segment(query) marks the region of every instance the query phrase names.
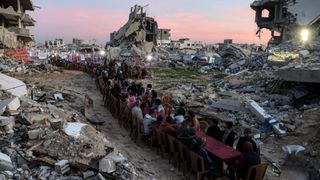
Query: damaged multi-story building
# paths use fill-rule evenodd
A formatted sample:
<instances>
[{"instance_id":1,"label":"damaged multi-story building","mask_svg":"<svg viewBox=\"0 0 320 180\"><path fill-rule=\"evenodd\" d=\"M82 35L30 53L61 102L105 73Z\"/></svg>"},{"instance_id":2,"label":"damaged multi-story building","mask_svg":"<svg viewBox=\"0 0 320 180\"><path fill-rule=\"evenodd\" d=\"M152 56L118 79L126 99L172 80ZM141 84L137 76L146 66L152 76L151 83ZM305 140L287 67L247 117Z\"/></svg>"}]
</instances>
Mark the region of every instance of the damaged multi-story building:
<instances>
[{"instance_id":1,"label":"damaged multi-story building","mask_svg":"<svg viewBox=\"0 0 320 180\"><path fill-rule=\"evenodd\" d=\"M26 11L34 11L34 7L31 0L1 0L0 3L0 48L15 48L28 46L30 42L34 40L30 33L29 29L25 28L28 26L35 26L35 20L31 16L26 13Z\"/></svg>"},{"instance_id":2,"label":"damaged multi-story building","mask_svg":"<svg viewBox=\"0 0 320 180\"><path fill-rule=\"evenodd\" d=\"M256 16L255 21L258 27L257 33L260 37L261 30L265 28L271 31L271 35L272 37L270 43L277 44L281 43L282 41L292 39L297 34L296 31L302 26L312 26L311 22L312 23L316 22L316 18L319 14L320 1L308 0L256 0L251 4L251 8L256 11Z\"/></svg>"},{"instance_id":3,"label":"damaged multi-story building","mask_svg":"<svg viewBox=\"0 0 320 180\"><path fill-rule=\"evenodd\" d=\"M125 48L134 45L140 49L147 52L151 52L156 45L157 45L157 41L158 25L154 18L148 17L143 6L138 5L133 6L135 7L131 7L129 18L128 22L124 25L117 31L110 33L110 41L106 44L115 47L121 47Z\"/></svg>"},{"instance_id":4,"label":"damaged multi-story building","mask_svg":"<svg viewBox=\"0 0 320 180\"><path fill-rule=\"evenodd\" d=\"M287 38L288 38L287 28L290 24L294 24L296 19L295 18L293 14L288 11L288 9L289 5L295 3L295 0L256 0L251 4L251 8L256 11L256 16L255 21L257 24L259 29L258 29L257 33L260 36L261 29L265 28L270 30L271 31L271 35L272 37L271 42L278 43Z\"/></svg>"},{"instance_id":5,"label":"damaged multi-story building","mask_svg":"<svg viewBox=\"0 0 320 180\"><path fill-rule=\"evenodd\" d=\"M171 37L170 31L172 30L169 29L158 29L157 38L157 46L162 47L169 47L171 43L170 37Z\"/></svg>"}]
</instances>

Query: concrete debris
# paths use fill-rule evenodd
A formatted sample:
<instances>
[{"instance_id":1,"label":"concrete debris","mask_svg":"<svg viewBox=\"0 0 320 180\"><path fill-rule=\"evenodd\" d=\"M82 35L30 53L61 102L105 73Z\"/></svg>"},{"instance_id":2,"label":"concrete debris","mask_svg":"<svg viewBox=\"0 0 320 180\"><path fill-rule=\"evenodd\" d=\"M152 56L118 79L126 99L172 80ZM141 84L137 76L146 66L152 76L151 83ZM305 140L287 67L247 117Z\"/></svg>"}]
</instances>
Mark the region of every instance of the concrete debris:
<instances>
[{"instance_id":1,"label":"concrete debris","mask_svg":"<svg viewBox=\"0 0 320 180\"><path fill-rule=\"evenodd\" d=\"M298 145L285 145L287 146L282 146L283 151L289 154L294 154L296 155L300 152L304 151L306 149L302 146Z\"/></svg>"},{"instance_id":2,"label":"concrete debris","mask_svg":"<svg viewBox=\"0 0 320 180\"><path fill-rule=\"evenodd\" d=\"M80 137L82 129L86 126L87 126L87 124L81 123L67 123L64 129L64 132L68 135L73 137L76 138Z\"/></svg>"},{"instance_id":3,"label":"concrete debris","mask_svg":"<svg viewBox=\"0 0 320 180\"><path fill-rule=\"evenodd\" d=\"M251 112L255 114L259 119L260 121L264 123L264 132L268 130L268 127L272 127L272 128L275 132L277 135L281 135L282 136L286 134L286 132L280 128L278 120L275 119L270 115L260 106L254 101L249 99L248 104L247 104Z\"/></svg>"},{"instance_id":4,"label":"concrete debris","mask_svg":"<svg viewBox=\"0 0 320 180\"><path fill-rule=\"evenodd\" d=\"M2 114L6 111L16 111L20 106L20 101L18 97L13 97L15 98L11 98L3 100L0 101L0 113Z\"/></svg>"},{"instance_id":5,"label":"concrete debris","mask_svg":"<svg viewBox=\"0 0 320 180\"><path fill-rule=\"evenodd\" d=\"M115 162L111 159L107 158L104 158L100 160L99 163L99 171L108 173L112 173L112 172L116 171L116 166Z\"/></svg>"},{"instance_id":6,"label":"concrete debris","mask_svg":"<svg viewBox=\"0 0 320 180\"><path fill-rule=\"evenodd\" d=\"M68 160L61 160L55 163L55 171L60 174L66 174L69 170L70 172L70 168Z\"/></svg>"},{"instance_id":7,"label":"concrete debris","mask_svg":"<svg viewBox=\"0 0 320 180\"><path fill-rule=\"evenodd\" d=\"M220 109L224 109L232 111L245 111L245 108L239 103L240 102L236 100L220 99L219 101L211 103L210 106L211 107Z\"/></svg>"},{"instance_id":8,"label":"concrete debris","mask_svg":"<svg viewBox=\"0 0 320 180\"><path fill-rule=\"evenodd\" d=\"M5 154L0 152L0 171L11 171L13 169L13 165L11 159L8 155Z\"/></svg>"},{"instance_id":9,"label":"concrete debris","mask_svg":"<svg viewBox=\"0 0 320 180\"><path fill-rule=\"evenodd\" d=\"M63 95L62 93L58 93L54 94L54 97L56 101L59 101L64 100Z\"/></svg>"},{"instance_id":10,"label":"concrete debris","mask_svg":"<svg viewBox=\"0 0 320 180\"><path fill-rule=\"evenodd\" d=\"M65 103L75 101L68 93L63 92L57 93L48 89L41 89L34 86L32 94L36 98L45 94L49 94L43 100L38 102L31 99L27 92L22 93L21 89L13 92L9 89L4 88L0 95L1 99L0 104L0 108L2 116L0 116L0 151L7 153L0 153L0 179L24 179L32 177L38 179L78 179L94 177L103 179L107 172L111 176L119 177L121 173L125 177L132 175L131 169L123 173L122 164L128 163L127 158L111 152L119 152L112 147L111 143L107 140L103 134L94 129L91 125L87 124L85 116L66 105ZM108 163L107 168L102 168L101 173L97 174L96 171L81 174L93 166L103 159L107 159ZM7 80L15 79L11 82L19 82L14 78L4 75L0 75ZM84 107L83 101L79 102ZM23 147L18 143L24 143ZM24 82L22 86L26 87Z\"/></svg>"},{"instance_id":11,"label":"concrete debris","mask_svg":"<svg viewBox=\"0 0 320 180\"><path fill-rule=\"evenodd\" d=\"M28 95L27 94L27 89L25 83L17 79L11 77L4 74L0 73L0 89L11 93L11 94L20 98L20 97Z\"/></svg>"}]
</instances>

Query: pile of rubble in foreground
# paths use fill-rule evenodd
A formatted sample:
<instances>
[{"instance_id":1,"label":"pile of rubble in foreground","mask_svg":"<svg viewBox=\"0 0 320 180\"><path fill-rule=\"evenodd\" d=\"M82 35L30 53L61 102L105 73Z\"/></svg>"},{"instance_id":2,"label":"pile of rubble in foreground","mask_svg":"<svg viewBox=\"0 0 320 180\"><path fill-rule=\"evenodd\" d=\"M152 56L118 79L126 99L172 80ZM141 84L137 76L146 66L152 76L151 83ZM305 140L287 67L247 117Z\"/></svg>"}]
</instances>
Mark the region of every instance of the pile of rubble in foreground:
<instances>
[{"instance_id":1,"label":"pile of rubble in foreground","mask_svg":"<svg viewBox=\"0 0 320 180\"><path fill-rule=\"evenodd\" d=\"M67 97L63 98L63 95L59 93L51 94L47 93L45 97L36 97L34 90L29 90L29 96L27 87L23 82L4 74L0 73L0 139L0 179L81 179L132 179L136 173L133 166L113 147L103 134L87 123L84 117L81 113L71 113L54 104L63 101L67 101ZM7 64L9 70L17 68Z\"/></svg>"}]
</instances>

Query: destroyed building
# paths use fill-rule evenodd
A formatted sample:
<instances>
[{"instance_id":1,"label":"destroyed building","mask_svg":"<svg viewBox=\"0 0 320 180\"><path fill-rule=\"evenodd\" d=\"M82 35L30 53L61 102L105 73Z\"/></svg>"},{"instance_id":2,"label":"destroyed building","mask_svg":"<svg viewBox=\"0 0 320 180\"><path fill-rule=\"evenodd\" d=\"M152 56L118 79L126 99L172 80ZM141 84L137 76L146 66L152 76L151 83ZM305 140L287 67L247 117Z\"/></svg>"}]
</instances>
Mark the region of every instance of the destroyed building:
<instances>
[{"instance_id":1,"label":"destroyed building","mask_svg":"<svg viewBox=\"0 0 320 180\"><path fill-rule=\"evenodd\" d=\"M259 30L258 28L257 34L260 34L261 30L261 29L265 28L270 30L271 31L272 41L276 43L278 43L287 38L288 35L286 31L289 24L293 24L296 20L292 13L288 12L288 8L290 4L295 2L295 0L256 0L251 4L251 8L256 11L256 15L255 22L257 23Z\"/></svg>"},{"instance_id":2,"label":"destroyed building","mask_svg":"<svg viewBox=\"0 0 320 180\"><path fill-rule=\"evenodd\" d=\"M170 31L172 30L168 29L158 29L157 40L157 46L164 47L169 47L171 42L170 37L171 36Z\"/></svg>"},{"instance_id":3,"label":"destroyed building","mask_svg":"<svg viewBox=\"0 0 320 180\"><path fill-rule=\"evenodd\" d=\"M27 46L31 42L34 40L30 33L29 29L27 29L27 26L34 26L35 20L31 16L26 13L26 11L33 11L34 7L31 0L12 0L8 1L0 1L0 18L1 22L0 27L0 48L14 48Z\"/></svg>"},{"instance_id":4,"label":"destroyed building","mask_svg":"<svg viewBox=\"0 0 320 180\"><path fill-rule=\"evenodd\" d=\"M89 46L96 45L96 40L94 39L89 40L85 39L83 39L73 38L72 40L72 44L76 45L78 47Z\"/></svg>"},{"instance_id":5,"label":"destroyed building","mask_svg":"<svg viewBox=\"0 0 320 180\"><path fill-rule=\"evenodd\" d=\"M130 47L133 45L146 52L151 52L156 45L157 41L158 25L154 18L148 17L144 8L144 7L137 5L133 6L135 7L131 7L129 18L128 22L124 25L117 31L110 34L110 42L106 43L112 47L124 47L122 48Z\"/></svg>"},{"instance_id":6,"label":"destroyed building","mask_svg":"<svg viewBox=\"0 0 320 180\"><path fill-rule=\"evenodd\" d=\"M297 30L302 26L311 26L316 22L319 15L318 9L320 2L307 0L306 1L300 0L256 0L251 4L251 8L256 11L256 15L255 22L257 23L258 29L257 33L260 37L261 30L265 28L271 31L272 40L269 43L279 44L283 41L289 40L293 38L297 34Z\"/></svg>"},{"instance_id":7,"label":"destroyed building","mask_svg":"<svg viewBox=\"0 0 320 180\"><path fill-rule=\"evenodd\" d=\"M65 44L63 39L56 39L54 40L49 40L45 41L45 46L48 48L55 48L55 49L59 48L63 48Z\"/></svg>"}]
</instances>

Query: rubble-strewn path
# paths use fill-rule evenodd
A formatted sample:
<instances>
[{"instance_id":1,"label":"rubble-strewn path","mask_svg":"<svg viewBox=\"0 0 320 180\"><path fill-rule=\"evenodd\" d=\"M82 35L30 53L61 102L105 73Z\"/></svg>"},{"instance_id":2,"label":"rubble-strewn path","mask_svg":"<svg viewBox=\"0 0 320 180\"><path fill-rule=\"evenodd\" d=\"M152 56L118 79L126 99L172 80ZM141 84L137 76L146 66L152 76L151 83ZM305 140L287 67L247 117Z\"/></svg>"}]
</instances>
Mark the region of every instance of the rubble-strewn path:
<instances>
[{"instance_id":1,"label":"rubble-strewn path","mask_svg":"<svg viewBox=\"0 0 320 180\"><path fill-rule=\"evenodd\" d=\"M95 85L94 79L82 72L78 71L65 71L61 73L41 74L35 74L31 76L17 76L17 78L25 81L29 84L36 84L36 86L41 87L53 88L60 92L67 93L75 97L73 102L68 102L69 105L80 111L83 106L84 95L87 94L94 100L94 110L98 118L104 119L106 123L101 126L97 126L97 129L105 134L107 139L112 142L119 151L121 153L131 161L136 168L137 174L143 179L185 179L179 171L171 169L173 166L169 164L167 159L163 159L154 152L156 151L145 145L137 146L130 138L129 133L118 125L118 121L112 117L109 111L103 106L102 97Z\"/></svg>"}]
</instances>

